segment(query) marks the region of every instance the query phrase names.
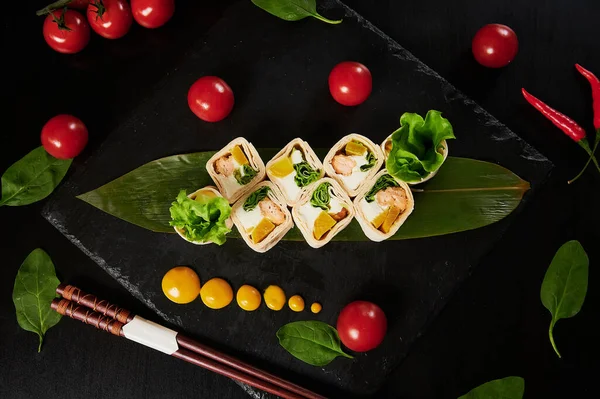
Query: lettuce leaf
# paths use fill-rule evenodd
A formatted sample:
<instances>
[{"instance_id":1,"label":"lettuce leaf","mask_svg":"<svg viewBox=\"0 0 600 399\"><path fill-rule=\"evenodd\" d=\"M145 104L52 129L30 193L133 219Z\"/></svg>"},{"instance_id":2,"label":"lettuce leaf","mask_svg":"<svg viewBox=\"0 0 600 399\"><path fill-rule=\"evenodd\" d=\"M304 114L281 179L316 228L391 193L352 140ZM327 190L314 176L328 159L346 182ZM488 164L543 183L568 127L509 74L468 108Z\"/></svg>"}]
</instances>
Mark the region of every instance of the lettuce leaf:
<instances>
[{"instance_id":1,"label":"lettuce leaf","mask_svg":"<svg viewBox=\"0 0 600 399\"><path fill-rule=\"evenodd\" d=\"M400 119L401 127L392 134L392 148L386 162L386 168L391 175L405 182L419 182L440 167L444 159L440 152L441 148L440 143L444 140L455 138L452 126L448 120L442 117L440 111L430 110L424 119L416 113L404 113Z\"/></svg>"},{"instance_id":2,"label":"lettuce leaf","mask_svg":"<svg viewBox=\"0 0 600 399\"><path fill-rule=\"evenodd\" d=\"M219 197L199 196L200 201L188 198L184 189L178 195L176 200L170 208L170 212L172 220L169 225L182 229L186 238L191 241L202 242L213 242L221 246L226 240L226 236L231 230L226 226L225 222L229 217L232 209L226 199Z\"/></svg>"}]
</instances>

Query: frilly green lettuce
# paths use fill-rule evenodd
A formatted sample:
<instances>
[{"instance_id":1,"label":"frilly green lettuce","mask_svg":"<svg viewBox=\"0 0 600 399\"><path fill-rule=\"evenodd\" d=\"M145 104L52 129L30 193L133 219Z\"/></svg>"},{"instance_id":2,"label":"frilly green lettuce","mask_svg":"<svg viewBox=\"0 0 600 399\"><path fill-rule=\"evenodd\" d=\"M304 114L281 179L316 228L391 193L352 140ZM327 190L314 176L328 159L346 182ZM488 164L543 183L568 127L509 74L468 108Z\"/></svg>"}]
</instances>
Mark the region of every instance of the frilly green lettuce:
<instances>
[{"instance_id":1,"label":"frilly green lettuce","mask_svg":"<svg viewBox=\"0 0 600 399\"><path fill-rule=\"evenodd\" d=\"M441 150L441 141L455 138L452 126L448 120L442 117L440 111L430 110L424 119L416 113L404 113L400 119L401 127L392 134L392 148L386 162L386 168L390 174L400 180L411 183L419 182L440 167L444 160Z\"/></svg>"},{"instance_id":2,"label":"frilly green lettuce","mask_svg":"<svg viewBox=\"0 0 600 399\"><path fill-rule=\"evenodd\" d=\"M184 189L178 195L176 200L170 208L170 212L172 220L169 224L182 230L184 235L188 240L198 242L211 242L221 245L226 241L226 235L231 231L226 225L226 221L229 217L231 212L231 208L227 200L221 197L215 197L201 196L199 201L188 198Z\"/></svg>"}]
</instances>

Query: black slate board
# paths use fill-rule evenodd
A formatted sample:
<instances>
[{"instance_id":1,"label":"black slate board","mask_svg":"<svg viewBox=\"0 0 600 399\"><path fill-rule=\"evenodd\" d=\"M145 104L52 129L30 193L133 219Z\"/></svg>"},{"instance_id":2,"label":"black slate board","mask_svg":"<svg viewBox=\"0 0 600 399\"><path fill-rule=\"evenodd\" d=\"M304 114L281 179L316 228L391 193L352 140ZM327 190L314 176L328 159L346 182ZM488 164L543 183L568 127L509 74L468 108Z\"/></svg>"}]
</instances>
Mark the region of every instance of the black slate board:
<instances>
[{"instance_id":1,"label":"black slate board","mask_svg":"<svg viewBox=\"0 0 600 399\"><path fill-rule=\"evenodd\" d=\"M309 19L294 23L286 23L260 10L247 1L235 4L224 14L223 18L193 44L179 66L159 83L150 98L143 102L84 164L80 165L49 200L42 213L51 223L162 318L195 337L323 393L336 396L372 394L407 353L409 347L444 306L450 295L499 239L519 211L500 222L478 230L435 238L383 243L360 242L356 243L333 242L318 251L301 242L282 242L266 254L253 253L241 240L230 240L223 246L192 246L173 234L151 233L106 214L75 198L149 161L173 154L220 148L234 137L245 136L258 147L282 146L297 135L309 141L313 147L329 147L348 132L362 133L379 143L397 127L400 114L409 111L425 114L428 109L440 109L453 124L458 139L450 144L450 154L500 163L533 184L524 201L531 201L550 169L552 164L503 125L367 21L342 4L332 0L322 2L329 18L344 17L342 25L332 26ZM286 322L313 318L334 324L340 308L353 299L370 299L381 305L388 315L389 329L384 344L369 353L357 355L354 360L338 359L325 368L309 367L286 353L278 344L274 333ZM186 306L171 304L161 293L160 282L164 273L175 265L191 265L204 281L217 275L230 281L235 288L246 282L262 289L271 284L281 285L289 295L301 293L308 303L317 300L325 306L318 316L288 311L274 312L264 308L249 314L232 305L218 312L205 308L199 300ZM200 122L187 108L186 91L197 78L210 73L224 78L234 90L237 103L231 116L218 124ZM367 64L374 77L373 94L362 106L351 108L340 106L331 99L327 87L327 74L336 63L350 58Z\"/></svg>"}]
</instances>

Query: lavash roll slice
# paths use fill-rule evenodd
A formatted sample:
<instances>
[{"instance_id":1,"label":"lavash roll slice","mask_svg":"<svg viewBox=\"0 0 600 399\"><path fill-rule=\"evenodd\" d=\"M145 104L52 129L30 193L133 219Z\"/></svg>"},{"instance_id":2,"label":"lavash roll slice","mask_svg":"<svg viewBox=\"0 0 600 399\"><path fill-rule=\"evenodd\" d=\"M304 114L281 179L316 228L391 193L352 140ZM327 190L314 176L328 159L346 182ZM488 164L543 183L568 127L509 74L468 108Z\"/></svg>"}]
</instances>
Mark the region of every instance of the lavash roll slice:
<instances>
[{"instance_id":1,"label":"lavash roll slice","mask_svg":"<svg viewBox=\"0 0 600 399\"><path fill-rule=\"evenodd\" d=\"M320 248L326 244L350 223L355 214L351 199L337 181L331 178L322 178L313 184L302 197L298 203L292 209L292 215L296 224L300 230L308 244L314 248Z\"/></svg>"},{"instance_id":2,"label":"lavash roll slice","mask_svg":"<svg viewBox=\"0 0 600 399\"><path fill-rule=\"evenodd\" d=\"M206 169L209 174L222 194L231 204L248 192L259 182L265 179L265 168L264 163L254 146L242 137L238 137L225 146L207 161Z\"/></svg>"},{"instance_id":3,"label":"lavash roll slice","mask_svg":"<svg viewBox=\"0 0 600 399\"><path fill-rule=\"evenodd\" d=\"M383 169L374 176L361 190L355 198L353 203L356 214L356 218L365 234L370 240L378 242L385 240L394 235L412 212L414 208L414 199L410 188L406 183L399 180L390 175L386 169Z\"/></svg>"},{"instance_id":4,"label":"lavash roll slice","mask_svg":"<svg viewBox=\"0 0 600 399\"><path fill-rule=\"evenodd\" d=\"M254 186L252 190L241 197L232 207L232 217L233 221L246 244L256 252L263 253L274 247L294 225L291 214L287 208L283 195L277 186L269 181L263 181Z\"/></svg>"},{"instance_id":5,"label":"lavash roll slice","mask_svg":"<svg viewBox=\"0 0 600 399\"><path fill-rule=\"evenodd\" d=\"M198 195L203 195L223 197L216 187L212 186L205 186L188 195L188 198L195 200ZM203 242L197 241L193 241L187 238L184 231L178 227L174 227L174 229L179 236L185 240L193 244L197 245L201 245L212 244L213 242L209 241ZM233 222L231 216L225 221L226 228L231 229L233 226Z\"/></svg>"},{"instance_id":6,"label":"lavash roll slice","mask_svg":"<svg viewBox=\"0 0 600 399\"><path fill-rule=\"evenodd\" d=\"M379 170L383 164L384 158L381 148L366 137L358 134L349 134L338 141L331 149L325 158L323 163L325 172L328 176L336 180L346 191L350 197L355 197L362 187L364 183L374 176Z\"/></svg>"},{"instance_id":7,"label":"lavash roll slice","mask_svg":"<svg viewBox=\"0 0 600 399\"><path fill-rule=\"evenodd\" d=\"M392 142L392 134L391 134L381 143L380 148L384 156L384 160L386 161L391 151L393 143ZM408 185L414 185L423 183L429 180L435 176L442 166L440 164L440 167L423 178L418 182L409 182ZM449 152L447 141L445 139L440 142L441 152L443 156L443 162L445 162L448 156Z\"/></svg>"},{"instance_id":8,"label":"lavash roll slice","mask_svg":"<svg viewBox=\"0 0 600 399\"><path fill-rule=\"evenodd\" d=\"M323 165L308 143L299 138L296 138L291 141L267 163L266 172L269 179L276 184L283 194L288 206L294 206L313 183L324 176Z\"/></svg>"}]
</instances>

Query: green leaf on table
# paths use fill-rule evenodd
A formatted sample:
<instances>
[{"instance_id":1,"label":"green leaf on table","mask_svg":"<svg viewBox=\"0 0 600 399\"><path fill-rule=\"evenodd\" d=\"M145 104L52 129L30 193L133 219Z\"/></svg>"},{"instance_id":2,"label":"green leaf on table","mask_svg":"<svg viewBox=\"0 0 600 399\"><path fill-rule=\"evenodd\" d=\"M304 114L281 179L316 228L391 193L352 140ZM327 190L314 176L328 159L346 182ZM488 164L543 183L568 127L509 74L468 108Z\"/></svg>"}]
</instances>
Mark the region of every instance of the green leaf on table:
<instances>
[{"instance_id":1,"label":"green leaf on table","mask_svg":"<svg viewBox=\"0 0 600 399\"><path fill-rule=\"evenodd\" d=\"M395 240L428 237L454 233L478 228L497 222L510 214L519 204L524 194L529 188L529 184L507 169L494 163L464 158L449 157L434 178L414 189L415 209L405 223L391 239ZM175 233L170 224L169 206L181 189L191 192L213 183L205 168L205 164L215 151L172 156L149 162L101 187L77 197L101 210L128 222L155 232ZM334 237L332 241L369 241L354 219L348 226ZM303 237L298 228L294 226L282 240L303 241ZM263 159L271 159L279 150L272 149L257 149ZM238 231L233 229L227 238L240 238ZM329 149L316 149L317 156L323 157Z\"/></svg>"},{"instance_id":2,"label":"green leaf on table","mask_svg":"<svg viewBox=\"0 0 600 399\"><path fill-rule=\"evenodd\" d=\"M481 385L475 388L466 394L457 399L522 399L524 392L524 379L520 377L511 376L491 381Z\"/></svg>"},{"instance_id":3,"label":"green leaf on table","mask_svg":"<svg viewBox=\"0 0 600 399\"><path fill-rule=\"evenodd\" d=\"M60 282L56 276L52 261L46 252L38 248L31 252L20 267L15 280L13 292L13 300L15 307L18 324L25 330L36 333L39 337L38 351L40 353L44 335L49 328L57 324L61 320L61 315L51 309L51 301L58 296L55 291Z\"/></svg>"},{"instance_id":4,"label":"green leaf on table","mask_svg":"<svg viewBox=\"0 0 600 399\"><path fill-rule=\"evenodd\" d=\"M580 310L584 302L587 291L589 259L584 249L578 241L574 240L566 243L559 248L546 272L541 288L540 296L543 304L551 313L552 317L549 329L549 337L551 344L559 358L561 357L554 340L553 333L554 326L558 320L575 316Z\"/></svg>"},{"instance_id":5,"label":"green leaf on table","mask_svg":"<svg viewBox=\"0 0 600 399\"><path fill-rule=\"evenodd\" d=\"M392 147L386 162L386 167L389 173L398 179L410 183L417 183L430 174L438 170L444 161L442 140L455 139L452 126L448 120L442 117L440 111L430 110L424 119L416 113L404 113L400 119L401 127L391 135Z\"/></svg>"},{"instance_id":6,"label":"green leaf on table","mask_svg":"<svg viewBox=\"0 0 600 399\"><path fill-rule=\"evenodd\" d=\"M318 321L299 321L286 324L278 330L276 334L279 340L280 345L295 357L309 364L316 366L324 366L328 364L337 357L342 357L353 358L341 349L340 339L337 330L328 324Z\"/></svg>"},{"instance_id":7,"label":"green leaf on table","mask_svg":"<svg viewBox=\"0 0 600 399\"><path fill-rule=\"evenodd\" d=\"M324 22L331 24L338 24L342 22L342 20L330 20L320 15L316 10L316 0L251 0L255 5L273 15L287 21L295 21L303 19L307 17L313 17Z\"/></svg>"},{"instance_id":8,"label":"green leaf on table","mask_svg":"<svg viewBox=\"0 0 600 399\"><path fill-rule=\"evenodd\" d=\"M66 160L56 159L50 155L40 146L29 153L9 167L4 173L1 179L2 191L2 196L0 200L0 205L16 206L27 205L40 200L48 196L55 189L67 172L72 162L72 159Z\"/></svg>"}]
</instances>

